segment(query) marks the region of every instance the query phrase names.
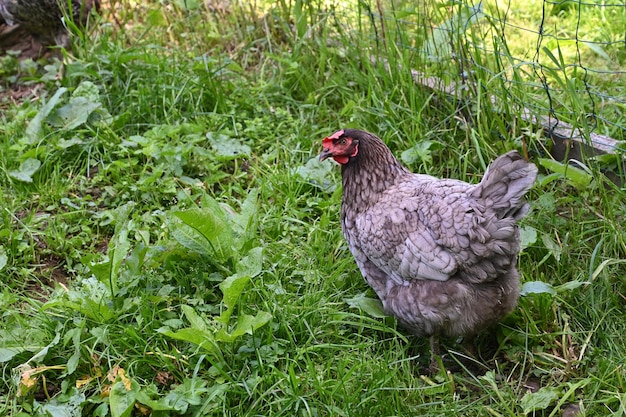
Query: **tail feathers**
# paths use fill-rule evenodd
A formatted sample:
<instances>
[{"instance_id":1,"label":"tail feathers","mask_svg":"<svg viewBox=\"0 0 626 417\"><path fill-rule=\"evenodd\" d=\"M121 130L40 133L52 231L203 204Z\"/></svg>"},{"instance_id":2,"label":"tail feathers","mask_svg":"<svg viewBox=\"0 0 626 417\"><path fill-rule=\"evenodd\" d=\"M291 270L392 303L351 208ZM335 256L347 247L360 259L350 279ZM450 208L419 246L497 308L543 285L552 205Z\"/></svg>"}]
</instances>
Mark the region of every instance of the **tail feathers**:
<instances>
[{"instance_id":1,"label":"tail feathers","mask_svg":"<svg viewBox=\"0 0 626 417\"><path fill-rule=\"evenodd\" d=\"M494 210L498 213L498 217L503 218L511 217L517 220L523 217L529 210L528 204L523 201L524 196L532 186L537 176L537 167L533 164L528 162L516 151L510 151L496 159L488 168L482 180L472 193L474 197L483 199Z\"/></svg>"}]
</instances>

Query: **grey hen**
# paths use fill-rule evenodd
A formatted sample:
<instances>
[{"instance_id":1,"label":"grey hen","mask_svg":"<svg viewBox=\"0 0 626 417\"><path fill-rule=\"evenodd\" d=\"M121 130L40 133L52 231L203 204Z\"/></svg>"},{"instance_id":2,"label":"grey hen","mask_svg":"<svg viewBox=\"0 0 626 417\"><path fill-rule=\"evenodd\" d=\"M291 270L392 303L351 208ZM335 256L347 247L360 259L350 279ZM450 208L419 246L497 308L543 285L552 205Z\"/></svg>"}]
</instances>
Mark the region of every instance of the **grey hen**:
<instances>
[{"instance_id":1,"label":"grey hen","mask_svg":"<svg viewBox=\"0 0 626 417\"><path fill-rule=\"evenodd\" d=\"M372 133L346 128L324 139L320 161L331 157L342 166L342 200L341 217L343 234L362 274L381 300L386 313L395 316L399 323L416 335L431 338L431 371L437 370L438 337L470 336L497 322L514 309L518 301L520 280L516 267L520 246L520 236L516 222L528 212L529 206L522 198L535 182L537 171L536 166L524 160L517 151L511 151L499 157L490 165L481 182L475 185L452 179L439 179L431 176L410 173L393 155L384 143Z\"/></svg>"}]
</instances>

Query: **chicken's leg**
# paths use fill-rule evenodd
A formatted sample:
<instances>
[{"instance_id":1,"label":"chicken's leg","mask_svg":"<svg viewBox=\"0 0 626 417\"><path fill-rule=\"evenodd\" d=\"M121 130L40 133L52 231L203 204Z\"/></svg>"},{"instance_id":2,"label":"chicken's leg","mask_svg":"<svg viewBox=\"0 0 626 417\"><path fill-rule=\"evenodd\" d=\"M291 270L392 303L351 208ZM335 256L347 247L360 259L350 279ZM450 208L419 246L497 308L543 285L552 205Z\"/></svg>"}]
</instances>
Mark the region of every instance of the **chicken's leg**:
<instances>
[{"instance_id":1,"label":"chicken's leg","mask_svg":"<svg viewBox=\"0 0 626 417\"><path fill-rule=\"evenodd\" d=\"M430 345L430 359L429 374L432 375L437 374L443 365L440 354L439 337L437 334L432 334L429 339Z\"/></svg>"}]
</instances>

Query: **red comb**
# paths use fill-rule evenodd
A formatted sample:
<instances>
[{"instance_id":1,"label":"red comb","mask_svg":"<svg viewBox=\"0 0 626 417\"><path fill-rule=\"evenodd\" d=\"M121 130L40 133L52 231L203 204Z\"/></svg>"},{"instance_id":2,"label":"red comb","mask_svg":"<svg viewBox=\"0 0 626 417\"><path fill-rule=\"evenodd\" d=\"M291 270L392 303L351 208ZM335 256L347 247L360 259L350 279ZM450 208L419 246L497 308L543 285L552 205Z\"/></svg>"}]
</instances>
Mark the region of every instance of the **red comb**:
<instances>
[{"instance_id":1,"label":"red comb","mask_svg":"<svg viewBox=\"0 0 626 417\"><path fill-rule=\"evenodd\" d=\"M345 134L343 129L336 132L328 138L331 139L337 139Z\"/></svg>"},{"instance_id":2,"label":"red comb","mask_svg":"<svg viewBox=\"0 0 626 417\"><path fill-rule=\"evenodd\" d=\"M344 135L344 131L343 129L336 132L332 135L328 137L327 137L322 141L324 145L325 144L328 143L333 140L338 138Z\"/></svg>"}]
</instances>

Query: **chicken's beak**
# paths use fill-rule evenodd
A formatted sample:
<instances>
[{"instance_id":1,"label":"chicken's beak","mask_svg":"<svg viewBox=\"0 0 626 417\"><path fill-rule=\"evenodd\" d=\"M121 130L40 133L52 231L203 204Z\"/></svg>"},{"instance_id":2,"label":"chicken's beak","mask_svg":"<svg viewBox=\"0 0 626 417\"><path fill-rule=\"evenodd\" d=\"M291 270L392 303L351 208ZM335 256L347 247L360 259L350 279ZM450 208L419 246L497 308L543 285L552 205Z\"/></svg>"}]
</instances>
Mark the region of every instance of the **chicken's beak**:
<instances>
[{"instance_id":1,"label":"chicken's beak","mask_svg":"<svg viewBox=\"0 0 626 417\"><path fill-rule=\"evenodd\" d=\"M330 149L331 148L324 148L322 152L319 156L319 161L323 161L330 157L334 156L333 155Z\"/></svg>"}]
</instances>

